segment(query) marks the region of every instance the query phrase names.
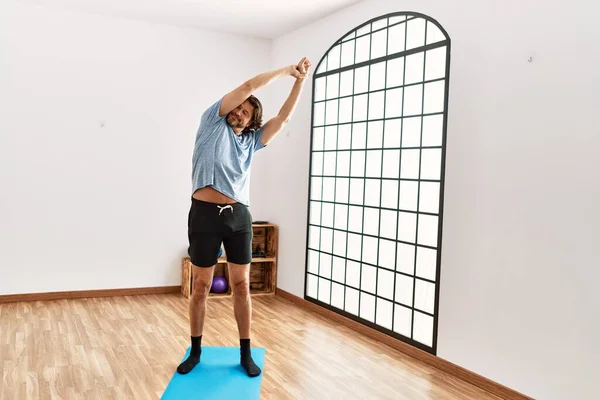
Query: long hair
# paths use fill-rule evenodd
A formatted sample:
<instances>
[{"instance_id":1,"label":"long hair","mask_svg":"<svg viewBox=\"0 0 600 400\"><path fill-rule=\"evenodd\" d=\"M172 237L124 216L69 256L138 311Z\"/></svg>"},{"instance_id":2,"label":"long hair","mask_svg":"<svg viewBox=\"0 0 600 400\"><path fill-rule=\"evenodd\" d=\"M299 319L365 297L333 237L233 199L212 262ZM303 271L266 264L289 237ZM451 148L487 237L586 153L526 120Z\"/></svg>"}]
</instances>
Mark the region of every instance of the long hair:
<instances>
[{"instance_id":1,"label":"long hair","mask_svg":"<svg viewBox=\"0 0 600 400\"><path fill-rule=\"evenodd\" d=\"M258 130L262 126L263 116L263 108L261 102L253 95L249 95L251 96L247 99L254 108L254 112L251 120L249 124L242 132L245 133Z\"/></svg>"}]
</instances>

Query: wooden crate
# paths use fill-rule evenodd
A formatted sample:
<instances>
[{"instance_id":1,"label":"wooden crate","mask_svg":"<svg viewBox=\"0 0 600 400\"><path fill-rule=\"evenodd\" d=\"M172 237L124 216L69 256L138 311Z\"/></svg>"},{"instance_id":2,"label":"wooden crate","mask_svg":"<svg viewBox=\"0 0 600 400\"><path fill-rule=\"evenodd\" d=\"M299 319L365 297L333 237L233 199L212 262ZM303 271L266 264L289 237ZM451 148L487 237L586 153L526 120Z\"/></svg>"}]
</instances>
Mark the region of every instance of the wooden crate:
<instances>
[{"instance_id":1,"label":"wooden crate","mask_svg":"<svg viewBox=\"0 0 600 400\"><path fill-rule=\"evenodd\" d=\"M276 226L266 224L264 225L254 225L253 228L252 250L254 258L272 258L277 256L277 239L278 231Z\"/></svg>"},{"instance_id":2,"label":"wooden crate","mask_svg":"<svg viewBox=\"0 0 600 400\"><path fill-rule=\"evenodd\" d=\"M253 228L252 251L253 257L266 257L267 243L267 227L259 227L257 228Z\"/></svg>"},{"instance_id":3,"label":"wooden crate","mask_svg":"<svg viewBox=\"0 0 600 400\"><path fill-rule=\"evenodd\" d=\"M272 262L257 262L252 264L250 270L250 290L251 294L265 294L274 293L276 285L274 279L275 276Z\"/></svg>"},{"instance_id":4,"label":"wooden crate","mask_svg":"<svg viewBox=\"0 0 600 400\"><path fill-rule=\"evenodd\" d=\"M277 275L277 257L278 235L278 226L271 224L253 224L252 259L250 270L250 291L251 295L255 295L274 294L276 289ZM182 259L181 274L181 292L184 297L189 298L193 289L192 285L193 281L191 264L189 256ZM228 283L230 282L227 265L226 254L219 259L215 269L215 275L225 276ZM227 293L210 293L208 297L227 296L232 296L232 289L229 283Z\"/></svg>"}]
</instances>

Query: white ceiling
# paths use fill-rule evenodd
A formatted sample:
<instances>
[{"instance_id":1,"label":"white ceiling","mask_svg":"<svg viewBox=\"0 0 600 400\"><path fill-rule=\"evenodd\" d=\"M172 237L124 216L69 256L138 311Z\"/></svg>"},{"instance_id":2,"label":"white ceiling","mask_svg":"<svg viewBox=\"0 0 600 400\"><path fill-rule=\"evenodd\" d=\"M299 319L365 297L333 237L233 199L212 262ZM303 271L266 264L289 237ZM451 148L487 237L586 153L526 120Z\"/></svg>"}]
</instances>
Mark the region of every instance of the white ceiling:
<instances>
[{"instance_id":1,"label":"white ceiling","mask_svg":"<svg viewBox=\"0 0 600 400\"><path fill-rule=\"evenodd\" d=\"M276 38L360 1L360 0L201 0L22 0L43 5L143 20L192 27L207 29L268 39Z\"/></svg>"}]
</instances>

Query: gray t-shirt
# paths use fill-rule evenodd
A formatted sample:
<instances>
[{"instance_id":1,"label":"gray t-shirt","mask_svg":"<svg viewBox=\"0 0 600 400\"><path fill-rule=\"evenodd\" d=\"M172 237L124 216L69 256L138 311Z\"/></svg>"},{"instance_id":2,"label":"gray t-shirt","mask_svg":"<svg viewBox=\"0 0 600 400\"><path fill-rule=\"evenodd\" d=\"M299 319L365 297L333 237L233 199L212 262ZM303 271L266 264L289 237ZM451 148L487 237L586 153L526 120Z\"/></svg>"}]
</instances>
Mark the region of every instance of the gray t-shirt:
<instances>
[{"instance_id":1,"label":"gray t-shirt","mask_svg":"<svg viewBox=\"0 0 600 400\"><path fill-rule=\"evenodd\" d=\"M192 193L199 188L210 186L221 193L249 207L249 189L251 162L255 152L263 148L260 139L263 131L262 127L253 132L242 133L238 137L226 121L227 115L219 116L219 110L222 102L221 98L206 110L202 116L199 128L197 132L192 160Z\"/></svg>"}]
</instances>

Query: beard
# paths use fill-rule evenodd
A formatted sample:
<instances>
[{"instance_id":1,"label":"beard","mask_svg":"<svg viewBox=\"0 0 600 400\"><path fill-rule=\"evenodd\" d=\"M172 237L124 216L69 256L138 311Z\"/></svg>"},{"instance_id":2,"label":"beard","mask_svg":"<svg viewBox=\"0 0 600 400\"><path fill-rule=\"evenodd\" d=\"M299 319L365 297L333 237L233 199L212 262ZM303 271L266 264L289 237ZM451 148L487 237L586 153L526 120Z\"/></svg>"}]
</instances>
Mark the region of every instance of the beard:
<instances>
[{"instance_id":1,"label":"beard","mask_svg":"<svg viewBox=\"0 0 600 400\"><path fill-rule=\"evenodd\" d=\"M229 114L227 118L227 121L230 126L235 129L245 128L244 127L244 126L238 118L231 114Z\"/></svg>"}]
</instances>

